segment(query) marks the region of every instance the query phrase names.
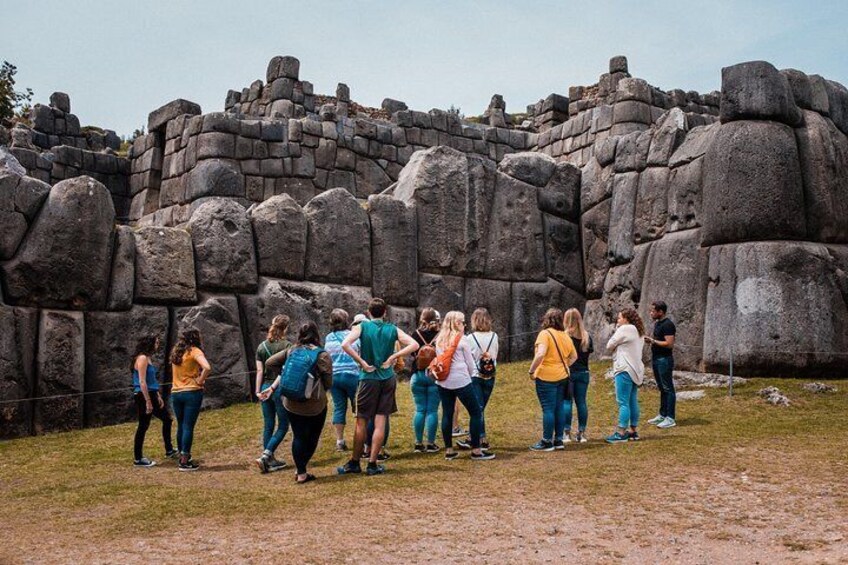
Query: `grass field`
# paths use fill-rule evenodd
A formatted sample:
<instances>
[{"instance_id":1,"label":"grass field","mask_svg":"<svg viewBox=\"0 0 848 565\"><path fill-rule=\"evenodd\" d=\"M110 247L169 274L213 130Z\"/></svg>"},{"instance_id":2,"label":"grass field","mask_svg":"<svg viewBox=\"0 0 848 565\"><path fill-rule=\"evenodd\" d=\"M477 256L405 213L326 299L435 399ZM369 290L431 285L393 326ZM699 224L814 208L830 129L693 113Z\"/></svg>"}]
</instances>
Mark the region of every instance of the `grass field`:
<instances>
[{"instance_id":1,"label":"grass field","mask_svg":"<svg viewBox=\"0 0 848 565\"><path fill-rule=\"evenodd\" d=\"M732 399L722 390L708 390L706 399L678 403L678 427L664 431L642 425L642 442L608 446L601 439L612 430L614 407L611 382L602 378L606 365L593 365L588 445L569 444L565 452L533 453L527 449L540 435L540 410L524 364L502 365L486 419L497 460L482 462L411 453L413 404L407 383L398 388L399 413L393 417L386 476L337 477L334 470L346 457L336 453L329 421L311 470L320 479L307 485L294 485L293 470L261 476L252 461L260 452L261 415L258 406L247 404L201 414L196 430L194 453L203 466L198 473L178 473L172 461L164 461L156 420L148 433L146 454L161 462L155 469L136 469L131 466L134 423L9 441L0 444L0 562L315 562L564 562L834 562L848 562L848 458L844 433L848 422L846 385L833 395L803 392L800 380L759 379L737 389ZM794 402L788 409L766 405L755 392L768 385L778 386ZM644 421L656 414L658 394L652 389L639 391ZM277 455L290 462L288 437Z\"/></svg>"}]
</instances>

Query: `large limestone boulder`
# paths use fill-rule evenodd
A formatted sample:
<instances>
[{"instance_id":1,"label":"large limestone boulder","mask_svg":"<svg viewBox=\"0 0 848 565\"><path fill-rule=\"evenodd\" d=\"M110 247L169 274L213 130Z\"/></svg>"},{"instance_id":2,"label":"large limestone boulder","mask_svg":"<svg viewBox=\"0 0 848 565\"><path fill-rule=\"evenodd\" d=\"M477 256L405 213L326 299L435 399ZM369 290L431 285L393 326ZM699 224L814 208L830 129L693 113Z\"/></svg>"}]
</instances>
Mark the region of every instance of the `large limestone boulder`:
<instances>
[{"instance_id":1,"label":"large limestone boulder","mask_svg":"<svg viewBox=\"0 0 848 565\"><path fill-rule=\"evenodd\" d=\"M467 330L471 332L471 315L476 308L486 308L492 317L493 323L493 329L499 336L499 360L504 361L509 360L509 340L506 336L510 334L510 322L512 310L511 291L512 283L505 281L469 278L465 282L465 289L464 300L467 325ZM488 343L481 343L484 348ZM443 316L446 312L441 312Z\"/></svg>"},{"instance_id":2,"label":"large limestone boulder","mask_svg":"<svg viewBox=\"0 0 848 565\"><path fill-rule=\"evenodd\" d=\"M159 382L167 382L165 375L169 368L166 361L166 348L169 332L169 313L167 308L154 306L134 306L131 310L122 312L86 312L85 317L85 388L86 392L103 391L113 391L87 395L85 401L85 425L107 425L135 419L134 403L130 389L131 363L138 341L146 336L158 336L163 347L153 356L153 363L159 370Z\"/></svg>"},{"instance_id":3,"label":"large limestone boulder","mask_svg":"<svg viewBox=\"0 0 848 565\"><path fill-rule=\"evenodd\" d=\"M612 199L606 199L581 216L581 227L583 247L583 261L586 283L586 296L592 298L600 298L602 294L604 279L609 268L608 256L609 252L610 222L610 214Z\"/></svg>"},{"instance_id":4,"label":"large limestone boulder","mask_svg":"<svg viewBox=\"0 0 848 565\"><path fill-rule=\"evenodd\" d=\"M708 250L701 248L699 230L689 230L670 234L653 243L648 254L644 277L641 287L640 311L648 331L653 326L647 311L652 301L665 301L669 307L668 314L677 327L674 355L676 366L682 369L697 370L702 354L703 331L708 280Z\"/></svg>"},{"instance_id":5,"label":"large limestone boulder","mask_svg":"<svg viewBox=\"0 0 848 565\"><path fill-rule=\"evenodd\" d=\"M418 304L418 276L417 227L415 210L404 203L387 195L373 195L368 199L371 233L372 259L372 291L374 296L382 298L391 304L402 306L414 306Z\"/></svg>"},{"instance_id":6,"label":"large limestone boulder","mask_svg":"<svg viewBox=\"0 0 848 565\"><path fill-rule=\"evenodd\" d=\"M228 199L213 199L202 204L192 215L188 225L193 245L198 287L203 289L220 290L249 291L256 288L258 278L252 228L246 211L240 204Z\"/></svg>"},{"instance_id":7,"label":"large limestone boulder","mask_svg":"<svg viewBox=\"0 0 848 565\"><path fill-rule=\"evenodd\" d=\"M135 237L130 226L118 226L116 229L115 246L112 259L111 278L107 303L107 310L127 310L131 308L134 295L136 250Z\"/></svg>"},{"instance_id":8,"label":"large limestone boulder","mask_svg":"<svg viewBox=\"0 0 848 565\"><path fill-rule=\"evenodd\" d=\"M722 125L704 158L704 176L702 245L706 246L741 241L779 239L803 239L806 235L806 220L801 212L804 208L804 195L797 147L793 130L788 126L772 122L738 121Z\"/></svg>"},{"instance_id":9,"label":"large limestone boulder","mask_svg":"<svg viewBox=\"0 0 848 565\"><path fill-rule=\"evenodd\" d=\"M186 199L190 201L203 197L214 196L245 197L245 180L237 164L231 161L219 159L208 159L200 162L185 176L185 189Z\"/></svg>"},{"instance_id":10,"label":"large limestone boulder","mask_svg":"<svg viewBox=\"0 0 848 565\"><path fill-rule=\"evenodd\" d=\"M171 120L183 114L192 115L201 115L201 107L196 103L183 99L176 99L162 106L151 112L148 117L148 132L153 132L159 130L164 130L164 126Z\"/></svg>"},{"instance_id":11,"label":"large limestone boulder","mask_svg":"<svg viewBox=\"0 0 848 565\"><path fill-rule=\"evenodd\" d=\"M492 204L490 219L486 226L485 244L483 248L486 258L484 273L487 278L507 280L529 280L544 281L546 277L542 215L538 207L537 188L501 173L497 173L494 197Z\"/></svg>"},{"instance_id":12,"label":"large limestone boulder","mask_svg":"<svg viewBox=\"0 0 848 565\"><path fill-rule=\"evenodd\" d=\"M553 174L547 184L538 190L538 201L539 209L546 213L574 222L579 221L580 209L581 170L569 163L562 162L557 164Z\"/></svg>"},{"instance_id":13,"label":"large limestone boulder","mask_svg":"<svg viewBox=\"0 0 848 565\"><path fill-rule=\"evenodd\" d=\"M42 310L40 314L36 371L36 396L40 397L83 393L85 389L85 333L84 314L81 312ZM82 427L84 422L83 417L84 397L80 395L36 401L34 424L36 433L55 431L63 431ZM125 360L124 367L128 366Z\"/></svg>"},{"instance_id":14,"label":"large limestone boulder","mask_svg":"<svg viewBox=\"0 0 848 565\"><path fill-rule=\"evenodd\" d=\"M556 168L556 161L551 157L542 153L534 152L519 152L505 155L498 165L498 170L503 173L533 186L540 187L545 187L552 177Z\"/></svg>"},{"instance_id":15,"label":"large limestone boulder","mask_svg":"<svg viewBox=\"0 0 848 565\"><path fill-rule=\"evenodd\" d=\"M716 123L705 126L698 126L688 131L683 141L680 145L673 153L669 161L669 167L674 168L689 163L699 158L704 156L711 146L718 132L722 127L720 123Z\"/></svg>"},{"instance_id":16,"label":"large limestone boulder","mask_svg":"<svg viewBox=\"0 0 848 565\"><path fill-rule=\"evenodd\" d=\"M533 344L544 313L549 307L558 307L564 311L573 307L583 311L585 304L585 298L580 294L552 280L543 283L525 282L512 284L512 309L510 321L510 332L511 338L509 344L510 359L515 360L533 358Z\"/></svg>"},{"instance_id":17,"label":"large limestone boulder","mask_svg":"<svg viewBox=\"0 0 848 565\"><path fill-rule=\"evenodd\" d=\"M716 247L710 250L709 275L710 283L707 295L704 344L705 368L710 371L727 371L732 353L735 374L756 376L848 377L843 353L848 350L848 318L846 274L848 267L848 247L800 242L754 242Z\"/></svg>"},{"instance_id":18,"label":"large limestone boulder","mask_svg":"<svg viewBox=\"0 0 848 565\"><path fill-rule=\"evenodd\" d=\"M774 120L793 126L798 125L802 118L800 111L796 104L789 82L773 65L764 61L751 61L723 68L720 111L720 119L722 123L738 120L751 119Z\"/></svg>"},{"instance_id":19,"label":"large limestone boulder","mask_svg":"<svg viewBox=\"0 0 848 565\"><path fill-rule=\"evenodd\" d=\"M136 246L135 281L135 301L141 303L162 304L179 303L192 303L196 301L195 263L190 234L180 228L151 227L138 228L134 233Z\"/></svg>"},{"instance_id":20,"label":"large limestone boulder","mask_svg":"<svg viewBox=\"0 0 848 565\"><path fill-rule=\"evenodd\" d=\"M20 175L12 170L0 168L0 223L4 228L0 233L0 260L9 259L13 257L26 232L28 225L32 224L39 210L50 191L50 185L31 177Z\"/></svg>"},{"instance_id":21,"label":"large limestone boulder","mask_svg":"<svg viewBox=\"0 0 848 565\"><path fill-rule=\"evenodd\" d=\"M635 243L642 243L662 237L666 230L668 220L669 180L669 169L665 167L649 167L640 174L635 205L633 236Z\"/></svg>"},{"instance_id":22,"label":"large limestone boulder","mask_svg":"<svg viewBox=\"0 0 848 565\"><path fill-rule=\"evenodd\" d=\"M0 371L0 401L12 401L33 397L35 382L34 370L35 366L36 342L38 331L38 310L26 308L14 308L0 305ZM0 404L0 438L13 438L31 433L32 419L32 402L11 402L7 404Z\"/></svg>"},{"instance_id":23,"label":"large limestone boulder","mask_svg":"<svg viewBox=\"0 0 848 565\"><path fill-rule=\"evenodd\" d=\"M814 112L804 111L805 127L795 130L798 145L803 183L807 230L809 239L825 242L848 242L848 138L834 126L831 121Z\"/></svg>"},{"instance_id":24,"label":"large limestone boulder","mask_svg":"<svg viewBox=\"0 0 848 565\"><path fill-rule=\"evenodd\" d=\"M583 292L585 285L582 254L582 248L580 240L580 228L576 223L548 214L543 214L546 269L547 276L579 292Z\"/></svg>"},{"instance_id":25,"label":"large limestone boulder","mask_svg":"<svg viewBox=\"0 0 848 565\"><path fill-rule=\"evenodd\" d=\"M666 112L658 121L657 127L652 138L647 158L647 166L667 166L670 158L686 137L687 123L685 113L679 108L675 107Z\"/></svg>"},{"instance_id":26,"label":"large limestone boulder","mask_svg":"<svg viewBox=\"0 0 848 565\"><path fill-rule=\"evenodd\" d=\"M7 295L13 303L72 309L100 309L105 308L112 254L115 211L110 193L102 184L85 175L56 183L13 259L3 265Z\"/></svg>"},{"instance_id":27,"label":"large limestone boulder","mask_svg":"<svg viewBox=\"0 0 848 565\"><path fill-rule=\"evenodd\" d=\"M585 213L594 206L612 195L614 170L612 166L602 167L597 160L592 158L582 170L580 194L580 207L581 213Z\"/></svg>"},{"instance_id":28,"label":"large limestone boulder","mask_svg":"<svg viewBox=\"0 0 848 565\"><path fill-rule=\"evenodd\" d=\"M335 188L316 196L304 208L308 224L308 234L306 272L306 278L313 281L364 286L371 285L371 252L369 219L366 211L361 207L352 194L343 188Z\"/></svg>"},{"instance_id":29,"label":"large limestone boulder","mask_svg":"<svg viewBox=\"0 0 848 565\"><path fill-rule=\"evenodd\" d=\"M465 289L464 278L452 276L421 273L419 277L419 310L428 307L434 308L441 313L442 317L449 311L454 310L461 311L465 309L464 293Z\"/></svg>"},{"instance_id":30,"label":"large limestone boulder","mask_svg":"<svg viewBox=\"0 0 848 565\"><path fill-rule=\"evenodd\" d=\"M634 243L634 219L640 174L636 172L615 174L609 226L609 260L614 265L625 263L633 259Z\"/></svg>"},{"instance_id":31,"label":"large limestone boulder","mask_svg":"<svg viewBox=\"0 0 848 565\"><path fill-rule=\"evenodd\" d=\"M302 207L289 195L281 194L270 198L248 210L253 229L257 252L259 275L299 280L303 279L305 267L308 223Z\"/></svg>"},{"instance_id":32,"label":"large limestone boulder","mask_svg":"<svg viewBox=\"0 0 848 565\"><path fill-rule=\"evenodd\" d=\"M702 173L704 160L700 158L670 170L668 178L668 202L667 206L668 222L667 231L672 232L701 226L703 188Z\"/></svg>"},{"instance_id":33,"label":"large limestone boulder","mask_svg":"<svg viewBox=\"0 0 848 565\"><path fill-rule=\"evenodd\" d=\"M174 326L172 336L178 336L180 332L188 328L198 329L202 335L203 350L212 368L212 372L205 387L203 403L203 408L218 408L247 399L252 389L248 370L254 368L253 355L246 356L244 337L242 333L238 304L236 296L220 295L201 295L199 305L192 307L173 308Z\"/></svg>"}]
</instances>

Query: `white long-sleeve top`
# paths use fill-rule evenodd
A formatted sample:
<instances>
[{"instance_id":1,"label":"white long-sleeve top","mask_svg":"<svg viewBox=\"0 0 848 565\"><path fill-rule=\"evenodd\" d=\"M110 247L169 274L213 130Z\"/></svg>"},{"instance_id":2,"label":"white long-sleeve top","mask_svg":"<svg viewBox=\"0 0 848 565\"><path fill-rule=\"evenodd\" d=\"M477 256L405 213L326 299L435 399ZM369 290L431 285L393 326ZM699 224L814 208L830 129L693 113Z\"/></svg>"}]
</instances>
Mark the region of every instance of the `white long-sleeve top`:
<instances>
[{"instance_id":1,"label":"white long-sleeve top","mask_svg":"<svg viewBox=\"0 0 848 565\"><path fill-rule=\"evenodd\" d=\"M443 381L436 381L438 385L444 388L452 390L463 388L472 382L471 379L475 372L476 365L467 341L464 338L459 340L459 344L453 355L448 378ZM436 346L437 355L439 355L445 350Z\"/></svg>"},{"instance_id":2,"label":"white long-sleeve top","mask_svg":"<svg viewBox=\"0 0 848 565\"><path fill-rule=\"evenodd\" d=\"M478 377L478 369L480 360L487 347L489 347L488 351L497 366L498 350L498 337L496 333L492 332L473 332L465 337L471 351L474 362L474 371L473 376ZM491 346L488 345L491 340Z\"/></svg>"},{"instance_id":3,"label":"white long-sleeve top","mask_svg":"<svg viewBox=\"0 0 848 565\"><path fill-rule=\"evenodd\" d=\"M637 328L631 324L625 324L618 327L607 343L607 349L614 350L613 357L613 373L627 372L634 383L638 385L642 384L644 377L644 364L642 360L643 339L639 335Z\"/></svg>"}]
</instances>

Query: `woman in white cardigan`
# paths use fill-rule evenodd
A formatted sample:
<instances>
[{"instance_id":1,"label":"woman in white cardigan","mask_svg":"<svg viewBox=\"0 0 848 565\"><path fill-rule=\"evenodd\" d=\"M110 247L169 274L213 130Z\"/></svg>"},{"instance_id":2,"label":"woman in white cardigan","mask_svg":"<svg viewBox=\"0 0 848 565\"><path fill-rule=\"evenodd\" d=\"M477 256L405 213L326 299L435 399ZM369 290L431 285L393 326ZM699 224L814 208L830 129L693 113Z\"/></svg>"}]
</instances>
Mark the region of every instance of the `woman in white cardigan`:
<instances>
[{"instance_id":1,"label":"woman in white cardigan","mask_svg":"<svg viewBox=\"0 0 848 565\"><path fill-rule=\"evenodd\" d=\"M638 313L633 309L625 309L619 313L617 320L617 329L607 343L607 349L613 351L613 370L615 377L615 386L616 400L619 408L618 425L614 433L606 438L608 444L639 440L637 429L639 417L638 388L642 384L644 376L644 367L642 356L644 325Z\"/></svg>"}]
</instances>

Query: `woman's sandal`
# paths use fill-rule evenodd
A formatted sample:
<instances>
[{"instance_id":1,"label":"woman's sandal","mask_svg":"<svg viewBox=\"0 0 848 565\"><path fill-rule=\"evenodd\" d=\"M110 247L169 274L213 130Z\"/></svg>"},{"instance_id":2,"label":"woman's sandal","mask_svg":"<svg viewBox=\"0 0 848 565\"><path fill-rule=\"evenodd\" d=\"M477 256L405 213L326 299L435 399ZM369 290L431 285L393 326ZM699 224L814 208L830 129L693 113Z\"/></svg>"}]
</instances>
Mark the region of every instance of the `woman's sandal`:
<instances>
[{"instance_id":1,"label":"woman's sandal","mask_svg":"<svg viewBox=\"0 0 848 565\"><path fill-rule=\"evenodd\" d=\"M316 480L315 476L311 474L307 474L305 479L301 480L300 480L296 478L296 484L301 484L309 482Z\"/></svg>"}]
</instances>

